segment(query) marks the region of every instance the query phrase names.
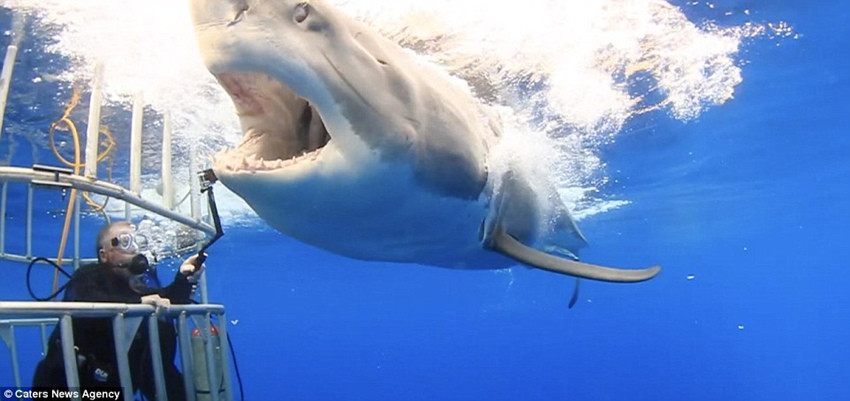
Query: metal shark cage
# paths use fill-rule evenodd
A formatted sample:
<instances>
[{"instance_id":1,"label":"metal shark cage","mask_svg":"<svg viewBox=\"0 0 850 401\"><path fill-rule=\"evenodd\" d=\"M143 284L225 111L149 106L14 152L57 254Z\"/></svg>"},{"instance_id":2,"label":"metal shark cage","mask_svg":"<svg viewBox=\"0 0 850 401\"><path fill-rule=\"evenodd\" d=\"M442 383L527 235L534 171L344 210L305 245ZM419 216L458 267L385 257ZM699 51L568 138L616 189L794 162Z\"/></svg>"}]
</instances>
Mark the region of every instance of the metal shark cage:
<instances>
[{"instance_id":1,"label":"metal shark cage","mask_svg":"<svg viewBox=\"0 0 850 401\"><path fill-rule=\"evenodd\" d=\"M40 329L42 354L46 354L48 331L56 324L61 334L61 345L68 388L79 388L79 382L73 336L73 317L98 317L112 319L119 374L124 400L134 400L127 352L143 320L147 319L157 400L167 400L157 324L157 318L177 319L179 353L188 400L233 400L225 310L223 306L208 303L205 274L198 283L202 304L159 307L141 304L0 301L0 336L9 351L14 383L3 383L7 378L0 378L0 386L29 387L29 382L22 381L19 359L22 353L16 341L16 331ZM97 178L98 145L103 65L96 66L91 92L85 154L86 164L75 161L72 169L43 166L22 167L0 166L0 260L29 263L34 259L33 245L35 229L33 222L36 188L70 192L69 206L65 212L65 234L71 230L73 255L69 258L62 258L67 236L63 235L58 258L48 258L59 265L72 265L76 269L83 263L94 262L97 258L83 258L80 251L81 202L90 193L121 200L125 203L125 216L130 221L135 208L181 224L196 233L191 244L180 250L184 252L201 250L203 239L220 234L212 224L210 209L203 215L201 205L201 183L194 179L191 184L191 213L180 213L173 203L171 160L171 125L167 114L164 121L162 161L162 201L159 203L141 198L141 152L142 106L141 95L137 95L134 102L131 131L130 184L127 188ZM22 253L10 252L6 246L8 194L10 186L26 188L25 249ZM18 47L14 44L8 47L0 78L0 135L14 65ZM189 167L196 172L193 153ZM196 329L190 332L190 321ZM214 317L220 324L213 325Z\"/></svg>"}]
</instances>

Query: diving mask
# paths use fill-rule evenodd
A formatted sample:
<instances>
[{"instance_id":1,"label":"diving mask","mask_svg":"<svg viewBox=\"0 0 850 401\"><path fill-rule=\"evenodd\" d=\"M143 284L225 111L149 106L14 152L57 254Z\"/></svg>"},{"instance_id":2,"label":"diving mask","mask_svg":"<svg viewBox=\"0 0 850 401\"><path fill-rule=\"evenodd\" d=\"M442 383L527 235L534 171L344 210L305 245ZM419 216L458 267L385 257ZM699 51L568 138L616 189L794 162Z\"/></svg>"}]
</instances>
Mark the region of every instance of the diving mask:
<instances>
[{"instance_id":1,"label":"diving mask","mask_svg":"<svg viewBox=\"0 0 850 401\"><path fill-rule=\"evenodd\" d=\"M139 253L148 249L148 241L146 236L142 234L130 232L125 232L114 237L110 240L110 244L114 247L124 252L133 253Z\"/></svg>"}]
</instances>

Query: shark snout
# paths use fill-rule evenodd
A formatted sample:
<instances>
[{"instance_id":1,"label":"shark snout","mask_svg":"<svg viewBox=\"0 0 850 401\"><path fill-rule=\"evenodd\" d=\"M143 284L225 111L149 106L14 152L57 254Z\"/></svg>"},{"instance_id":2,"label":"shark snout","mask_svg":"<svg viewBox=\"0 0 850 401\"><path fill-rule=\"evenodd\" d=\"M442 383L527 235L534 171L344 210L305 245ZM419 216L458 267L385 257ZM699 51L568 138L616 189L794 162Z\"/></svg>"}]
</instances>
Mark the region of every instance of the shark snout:
<instances>
[{"instance_id":1,"label":"shark snout","mask_svg":"<svg viewBox=\"0 0 850 401\"><path fill-rule=\"evenodd\" d=\"M229 26L241 21L250 8L247 0L190 0L190 9L193 20L196 26L212 25Z\"/></svg>"}]
</instances>

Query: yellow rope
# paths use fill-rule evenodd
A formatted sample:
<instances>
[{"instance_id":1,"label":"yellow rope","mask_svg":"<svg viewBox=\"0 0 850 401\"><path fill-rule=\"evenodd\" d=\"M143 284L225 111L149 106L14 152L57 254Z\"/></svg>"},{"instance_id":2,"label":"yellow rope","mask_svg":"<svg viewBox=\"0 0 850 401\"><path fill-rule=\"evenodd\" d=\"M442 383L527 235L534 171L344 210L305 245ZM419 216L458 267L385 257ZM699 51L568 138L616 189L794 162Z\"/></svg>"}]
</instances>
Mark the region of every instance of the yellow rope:
<instances>
[{"instance_id":1,"label":"yellow rope","mask_svg":"<svg viewBox=\"0 0 850 401\"><path fill-rule=\"evenodd\" d=\"M56 157L65 165L73 168L84 167L86 163L81 163L77 159L73 163L61 155L55 144L55 132L57 129L65 131L70 131L77 142L75 142L75 152L79 149L78 134L75 125L70 118L70 114L79 103L80 95L79 89L75 88L71 98L62 117L51 124L48 134L51 149ZM106 148L96 156L96 160L98 163L102 161L107 157L111 155L116 143L108 127L104 126L99 131L106 139Z\"/></svg>"},{"instance_id":2,"label":"yellow rope","mask_svg":"<svg viewBox=\"0 0 850 401\"><path fill-rule=\"evenodd\" d=\"M79 135L76 126L70 118L70 114L78 104L81 96L79 88L75 88L61 118L52 123L48 132L50 146L55 156L64 164L74 169L74 174L79 175L80 169L85 167L85 163L80 163L81 155ZM72 212L75 206L77 190L71 189L65 216L64 225L57 257L57 264L61 265L70 227ZM57 148L55 142L55 133L57 129L70 132L74 148L74 161L72 162L63 157ZM115 146L115 140L106 126L98 131L106 137L106 149L97 155L95 163L100 162L110 155ZM99 212L105 208L106 202L102 205L92 200L88 192L83 192L83 197L88 205ZM59 271L55 270L53 281L53 292L57 291L59 279ZM111 177L111 168L107 170Z\"/></svg>"},{"instance_id":3,"label":"yellow rope","mask_svg":"<svg viewBox=\"0 0 850 401\"><path fill-rule=\"evenodd\" d=\"M79 92L76 88L62 118L51 125L51 129L49 134L51 147L58 158L66 164L71 164L60 155L56 149L52 134L60 123L65 123L68 127L72 135L74 146L74 161L73 166L75 175L79 174L80 166L79 162L80 156L79 137L77 129L73 123L68 117L79 101ZM69 232L72 213L75 203L77 190L75 188L71 190L65 217L64 225L57 256L57 264L61 266L64 252L67 243L68 231ZM59 279L59 270L54 270L53 285L53 292L57 292Z\"/></svg>"}]
</instances>

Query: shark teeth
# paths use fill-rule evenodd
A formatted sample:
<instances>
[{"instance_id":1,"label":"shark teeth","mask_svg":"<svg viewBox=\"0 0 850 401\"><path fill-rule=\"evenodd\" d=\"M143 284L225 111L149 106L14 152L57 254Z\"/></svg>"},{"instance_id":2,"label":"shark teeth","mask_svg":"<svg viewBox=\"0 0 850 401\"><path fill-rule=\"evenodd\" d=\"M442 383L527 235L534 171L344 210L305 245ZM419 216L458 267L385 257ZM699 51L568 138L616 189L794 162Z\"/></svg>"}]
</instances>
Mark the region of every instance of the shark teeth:
<instances>
[{"instance_id":1,"label":"shark teeth","mask_svg":"<svg viewBox=\"0 0 850 401\"><path fill-rule=\"evenodd\" d=\"M322 149L321 148L309 153L304 152L300 155L287 159L264 160L255 154L246 155L235 151L226 151L216 154L213 162L217 169L223 169L236 172L237 171L254 172L279 170L303 162L312 161L316 161L320 155Z\"/></svg>"}]
</instances>

